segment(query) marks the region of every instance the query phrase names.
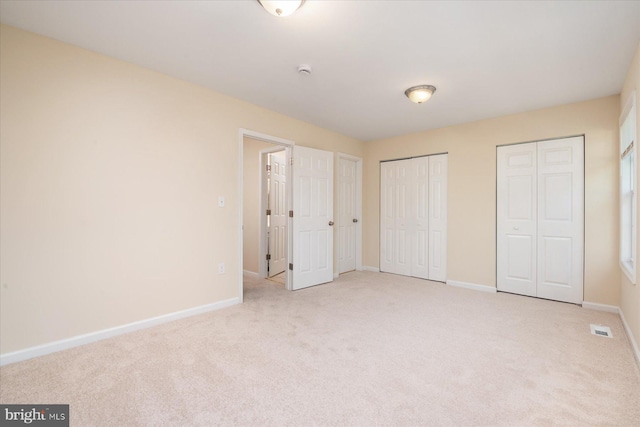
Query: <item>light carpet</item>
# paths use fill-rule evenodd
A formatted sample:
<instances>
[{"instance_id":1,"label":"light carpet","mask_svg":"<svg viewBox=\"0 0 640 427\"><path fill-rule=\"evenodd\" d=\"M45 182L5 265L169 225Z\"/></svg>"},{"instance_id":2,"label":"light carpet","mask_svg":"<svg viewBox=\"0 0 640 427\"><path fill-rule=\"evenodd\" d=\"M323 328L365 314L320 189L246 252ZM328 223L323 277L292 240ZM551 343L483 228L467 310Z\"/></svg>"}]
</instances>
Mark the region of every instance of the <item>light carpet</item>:
<instances>
[{"instance_id":1,"label":"light carpet","mask_svg":"<svg viewBox=\"0 0 640 427\"><path fill-rule=\"evenodd\" d=\"M71 426L177 426L202 425L310 426L314 425L393 426L531 426L640 425L640 375L618 315L584 309L577 306L507 294L487 294L405 277L369 272L354 272L341 276L333 283L290 293L274 282L246 279L244 304L0 368L0 403L69 403ZM590 323L610 326L613 339L590 334Z\"/></svg>"}]
</instances>

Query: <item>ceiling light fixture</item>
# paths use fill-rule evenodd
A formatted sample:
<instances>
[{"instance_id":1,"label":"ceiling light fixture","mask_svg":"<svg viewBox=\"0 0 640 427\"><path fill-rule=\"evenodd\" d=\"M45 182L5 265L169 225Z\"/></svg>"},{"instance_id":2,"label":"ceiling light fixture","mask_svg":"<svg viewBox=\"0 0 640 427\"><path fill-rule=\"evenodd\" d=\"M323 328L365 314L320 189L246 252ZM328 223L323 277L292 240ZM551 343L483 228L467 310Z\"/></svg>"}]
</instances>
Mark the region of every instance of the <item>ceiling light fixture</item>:
<instances>
[{"instance_id":1,"label":"ceiling light fixture","mask_svg":"<svg viewBox=\"0 0 640 427\"><path fill-rule=\"evenodd\" d=\"M404 92L407 97L413 102L419 104L423 103L429 100L433 94L436 90L435 86L429 85L418 85L420 86L415 86L408 89Z\"/></svg>"},{"instance_id":2,"label":"ceiling light fixture","mask_svg":"<svg viewBox=\"0 0 640 427\"><path fill-rule=\"evenodd\" d=\"M305 0L257 0L262 6L263 8L273 15L281 17L288 16L294 13L297 9L301 7Z\"/></svg>"}]
</instances>

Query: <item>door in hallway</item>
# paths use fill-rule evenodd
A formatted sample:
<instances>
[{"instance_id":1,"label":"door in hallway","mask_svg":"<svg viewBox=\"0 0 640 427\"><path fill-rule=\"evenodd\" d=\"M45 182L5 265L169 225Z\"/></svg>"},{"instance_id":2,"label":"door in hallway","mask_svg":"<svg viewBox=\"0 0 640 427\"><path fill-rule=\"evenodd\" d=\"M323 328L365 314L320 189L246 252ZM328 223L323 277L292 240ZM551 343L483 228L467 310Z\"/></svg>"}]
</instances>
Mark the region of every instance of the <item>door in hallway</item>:
<instances>
[{"instance_id":1,"label":"door in hallway","mask_svg":"<svg viewBox=\"0 0 640 427\"><path fill-rule=\"evenodd\" d=\"M338 245L337 245L339 268L339 273L351 271L356 269L356 226L359 220L356 208L356 193L357 189L356 176L356 161L345 158L339 158L338 165L339 194L338 195L338 214L337 219L338 227Z\"/></svg>"},{"instance_id":2,"label":"door in hallway","mask_svg":"<svg viewBox=\"0 0 640 427\"><path fill-rule=\"evenodd\" d=\"M268 217L268 244L269 248L268 277L272 277L285 271L287 263L287 218L286 195L286 155L284 149L283 151L269 154L269 182L268 207L270 214Z\"/></svg>"}]
</instances>

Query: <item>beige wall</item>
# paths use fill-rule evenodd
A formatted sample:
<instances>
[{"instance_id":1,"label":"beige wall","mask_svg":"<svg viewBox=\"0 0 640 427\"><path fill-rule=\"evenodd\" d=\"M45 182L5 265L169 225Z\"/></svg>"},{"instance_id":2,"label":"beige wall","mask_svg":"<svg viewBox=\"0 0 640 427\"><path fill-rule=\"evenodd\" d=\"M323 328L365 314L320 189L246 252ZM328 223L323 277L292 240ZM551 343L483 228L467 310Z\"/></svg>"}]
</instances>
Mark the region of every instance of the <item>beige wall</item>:
<instances>
[{"instance_id":1,"label":"beige wall","mask_svg":"<svg viewBox=\"0 0 640 427\"><path fill-rule=\"evenodd\" d=\"M620 307L627 322L633 333L635 341L640 345L640 284L632 285L625 275L621 273L621 288ZM620 111L622 111L627 100L633 91L636 93L637 133L635 141L636 147L640 138L640 105L638 105L640 93L640 44L639 44L626 78L620 98ZM637 181L640 174L640 162L636 162L637 169L636 176ZM636 253L636 266L640 261L640 255ZM640 231L636 239L640 242ZM639 210L638 221L640 225L640 212Z\"/></svg>"},{"instance_id":2,"label":"beige wall","mask_svg":"<svg viewBox=\"0 0 640 427\"><path fill-rule=\"evenodd\" d=\"M260 150L274 147L273 144L251 138L245 137L243 155L244 159L243 170L243 269L255 273L259 273L259 263L258 259L259 249L260 198L260 182L261 178L260 163Z\"/></svg>"},{"instance_id":3,"label":"beige wall","mask_svg":"<svg viewBox=\"0 0 640 427\"><path fill-rule=\"evenodd\" d=\"M244 128L291 140L310 147L362 155L363 146L361 142L162 74L4 25L0 28L0 145L1 152L0 249L0 354L14 351L157 316L237 297L241 266L239 241L238 130ZM226 274L217 275L217 263L226 262ZM217 196L226 197L226 208L217 208Z\"/></svg>"},{"instance_id":4,"label":"beige wall","mask_svg":"<svg viewBox=\"0 0 640 427\"><path fill-rule=\"evenodd\" d=\"M617 266L618 229L617 148L619 96L611 97L471 123L367 143L365 167L364 265L377 267L379 258L379 162L382 160L445 152L449 152L448 279L496 287L496 250L496 146L506 144L585 134L586 213L585 222L585 301L614 305L618 305L620 272Z\"/></svg>"},{"instance_id":5,"label":"beige wall","mask_svg":"<svg viewBox=\"0 0 640 427\"><path fill-rule=\"evenodd\" d=\"M11 27L0 26L0 226L0 354L237 297L242 263L239 253L238 128L244 128L295 141L299 145L364 157L364 265L378 266L379 160L443 152L449 152L449 279L495 287L495 145L581 134L586 134L585 301L621 306L638 339L640 328L640 291L622 279L618 265L618 119L621 99L617 96L414 134L366 144L186 82ZM637 52L621 97L638 86L639 60ZM217 262L226 262L226 274L217 275ZM217 196L226 197L226 208L217 208Z\"/></svg>"}]
</instances>

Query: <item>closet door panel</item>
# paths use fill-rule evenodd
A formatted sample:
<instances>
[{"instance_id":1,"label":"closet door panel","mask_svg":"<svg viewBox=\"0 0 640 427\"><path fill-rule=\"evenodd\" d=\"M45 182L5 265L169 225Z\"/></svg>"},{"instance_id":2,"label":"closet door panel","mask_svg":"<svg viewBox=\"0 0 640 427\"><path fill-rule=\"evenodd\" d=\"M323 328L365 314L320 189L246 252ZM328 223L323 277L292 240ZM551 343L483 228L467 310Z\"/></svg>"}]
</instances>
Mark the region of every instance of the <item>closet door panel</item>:
<instances>
[{"instance_id":1,"label":"closet door panel","mask_svg":"<svg viewBox=\"0 0 640 427\"><path fill-rule=\"evenodd\" d=\"M429 156L429 201L428 205L429 209L429 216L428 220L429 226L429 280L442 281L446 281L447 269L447 208L448 202L447 197L447 193L448 154Z\"/></svg>"},{"instance_id":2,"label":"closet door panel","mask_svg":"<svg viewBox=\"0 0 640 427\"><path fill-rule=\"evenodd\" d=\"M404 275L411 275L411 243L412 239L411 228L411 198L412 194L411 187L411 170L410 163L405 161L381 162L381 222L380 242L381 246L380 255L380 271Z\"/></svg>"},{"instance_id":3,"label":"closet door panel","mask_svg":"<svg viewBox=\"0 0 640 427\"><path fill-rule=\"evenodd\" d=\"M380 190L381 194L380 231L380 271L395 273L396 232L395 227L394 193L395 177L393 163L385 162L380 164L380 175L381 183Z\"/></svg>"},{"instance_id":4,"label":"closet door panel","mask_svg":"<svg viewBox=\"0 0 640 427\"><path fill-rule=\"evenodd\" d=\"M556 140L538 142L538 262L537 269L538 278L537 297L575 303L581 303L583 299L583 246L584 224L584 159L583 136Z\"/></svg>"},{"instance_id":5,"label":"closet door panel","mask_svg":"<svg viewBox=\"0 0 640 427\"><path fill-rule=\"evenodd\" d=\"M536 142L509 146L498 147L497 152L497 289L503 291L532 296L536 296L537 280L536 258L537 254L537 167Z\"/></svg>"},{"instance_id":6,"label":"closet door panel","mask_svg":"<svg viewBox=\"0 0 640 427\"><path fill-rule=\"evenodd\" d=\"M429 173L429 161L428 156L410 159L413 179L412 184L413 193L412 195L413 209L411 221L413 226L414 231L412 237L411 248L412 262L410 275L416 277L425 279L429 279Z\"/></svg>"}]
</instances>

